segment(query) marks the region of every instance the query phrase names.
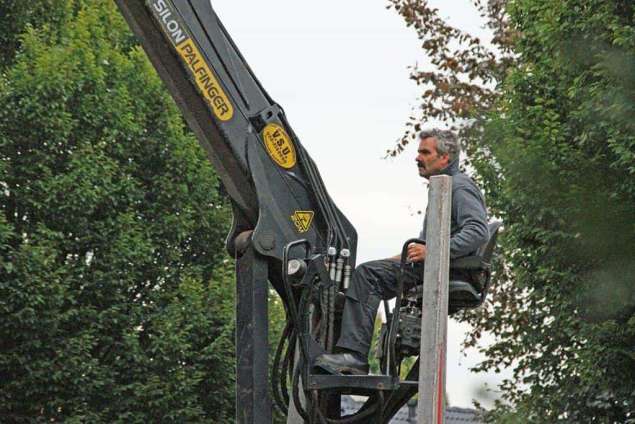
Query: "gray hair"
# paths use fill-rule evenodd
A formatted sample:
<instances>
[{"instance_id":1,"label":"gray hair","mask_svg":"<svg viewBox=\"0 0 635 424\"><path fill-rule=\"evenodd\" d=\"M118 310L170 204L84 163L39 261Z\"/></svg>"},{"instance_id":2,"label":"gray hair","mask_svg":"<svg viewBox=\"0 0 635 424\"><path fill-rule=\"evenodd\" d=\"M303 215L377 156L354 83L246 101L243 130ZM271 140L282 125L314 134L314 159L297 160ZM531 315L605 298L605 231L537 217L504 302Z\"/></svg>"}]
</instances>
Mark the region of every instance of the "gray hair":
<instances>
[{"instance_id":1,"label":"gray hair","mask_svg":"<svg viewBox=\"0 0 635 424\"><path fill-rule=\"evenodd\" d=\"M460 142L455 134L451 131L434 128L435 129L424 130L419 133L420 140L432 137L436 139L436 149L439 154L443 154L448 153L450 162L451 162L459 158L461 150Z\"/></svg>"}]
</instances>

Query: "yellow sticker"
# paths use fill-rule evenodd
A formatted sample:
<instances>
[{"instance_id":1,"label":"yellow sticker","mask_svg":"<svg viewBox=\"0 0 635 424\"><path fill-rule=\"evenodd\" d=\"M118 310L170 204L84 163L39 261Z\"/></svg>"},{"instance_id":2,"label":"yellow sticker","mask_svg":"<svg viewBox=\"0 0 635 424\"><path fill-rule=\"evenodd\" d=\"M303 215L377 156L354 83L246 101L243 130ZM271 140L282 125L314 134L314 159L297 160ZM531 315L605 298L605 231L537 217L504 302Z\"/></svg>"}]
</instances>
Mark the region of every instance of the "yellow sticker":
<instances>
[{"instance_id":1,"label":"yellow sticker","mask_svg":"<svg viewBox=\"0 0 635 424\"><path fill-rule=\"evenodd\" d=\"M314 211L296 211L291 217L291 218L297 229L299 233L304 233L308 231L312 222L314 215Z\"/></svg>"},{"instance_id":2,"label":"yellow sticker","mask_svg":"<svg viewBox=\"0 0 635 424\"><path fill-rule=\"evenodd\" d=\"M274 123L268 123L263 131L263 137L266 149L272 159L280 166L286 169L292 168L296 163L296 152L290 138L282 126Z\"/></svg>"},{"instance_id":3,"label":"yellow sticker","mask_svg":"<svg viewBox=\"0 0 635 424\"><path fill-rule=\"evenodd\" d=\"M176 46L178 52L187 65L193 76L200 91L211 107L215 116L222 121L229 121L233 116L234 111L232 105L215 76L191 38L190 37Z\"/></svg>"}]
</instances>

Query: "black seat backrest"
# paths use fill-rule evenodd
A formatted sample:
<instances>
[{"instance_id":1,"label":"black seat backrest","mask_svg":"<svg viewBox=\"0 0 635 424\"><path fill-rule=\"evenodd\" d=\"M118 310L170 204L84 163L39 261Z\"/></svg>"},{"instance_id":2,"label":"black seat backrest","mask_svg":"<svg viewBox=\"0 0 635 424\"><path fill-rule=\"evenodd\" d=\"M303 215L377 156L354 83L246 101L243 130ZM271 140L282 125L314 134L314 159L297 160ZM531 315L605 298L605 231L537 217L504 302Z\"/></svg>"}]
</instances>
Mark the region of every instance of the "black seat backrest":
<instances>
[{"instance_id":1,"label":"black seat backrest","mask_svg":"<svg viewBox=\"0 0 635 424\"><path fill-rule=\"evenodd\" d=\"M489 266L491 262L497 239L499 229L502 225L502 221L496 221L488 224L489 238L488 242L483 245L477 250L476 255L480 257L482 261Z\"/></svg>"},{"instance_id":2,"label":"black seat backrest","mask_svg":"<svg viewBox=\"0 0 635 424\"><path fill-rule=\"evenodd\" d=\"M463 271L462 278L455 280L451 279L449 283L449 313L452 314L459 310L466 308L476 308L483 304L485 300L489 290L491 279L491 272L490 268L499 230L502 225L502 221L493 222L488 225L489 234L489 238L488 242L481 246L473 256L458 258L454 263L455 269L459 269ZM470 273L477 272L476 275Z\"/></svg>"},{"instance_id":3,"label":"black seat backrest","mask_svg":"<svg viewBox=\"0 0 635 424\"><path fill-rule=\"evenodd\" d=\"M498 232L503 223L499 221L488 224L489 240L484 244L478 248L474 255L460 257L451 260L450 264L450 268L456 270L480 270L489 269L496 244Z\"/></svg>"}]
</instances>

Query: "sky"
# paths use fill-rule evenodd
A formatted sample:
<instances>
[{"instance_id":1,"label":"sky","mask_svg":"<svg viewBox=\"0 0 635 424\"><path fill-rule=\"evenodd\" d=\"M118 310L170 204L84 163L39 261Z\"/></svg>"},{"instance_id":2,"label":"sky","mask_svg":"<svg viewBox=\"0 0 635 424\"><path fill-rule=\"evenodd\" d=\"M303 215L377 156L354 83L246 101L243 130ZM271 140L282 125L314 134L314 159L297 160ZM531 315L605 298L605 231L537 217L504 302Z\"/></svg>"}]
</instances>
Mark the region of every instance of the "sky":
<instances>
[{"instance_id":1,"label":"sky","mask_svg":"<svg viewBox=\"0 0 635 424\"><path fill-rule=\"evenodd\" d=\"M356 228L358 235L358 263L396 255L405 239L418 236L423 220L418 211L425 209L427 196L425 181L419 177L415 163L416 147L413 143L397 158L384 159L385 154L402 136L409 116L418 103L419 89L409 77L409 67L427 64L414 30L407 27L395 10L387 10L387 0L322 0L318 2L302 0L274 0L264 1L213 0L212 5L254 72L270 95L284 108L289 122L318 167L331 197ZM447 391L451 406L470 407L474 397L489 406L488 399L477 394L485 382L493 389L502 376L469 373L469 368L484 358L474 350L460 353L460 344L469 328L450 319L448 330ZM430 1L454 24L486 39L480 17L468 0L437 1Z\"/></svg>"}]
</instances>

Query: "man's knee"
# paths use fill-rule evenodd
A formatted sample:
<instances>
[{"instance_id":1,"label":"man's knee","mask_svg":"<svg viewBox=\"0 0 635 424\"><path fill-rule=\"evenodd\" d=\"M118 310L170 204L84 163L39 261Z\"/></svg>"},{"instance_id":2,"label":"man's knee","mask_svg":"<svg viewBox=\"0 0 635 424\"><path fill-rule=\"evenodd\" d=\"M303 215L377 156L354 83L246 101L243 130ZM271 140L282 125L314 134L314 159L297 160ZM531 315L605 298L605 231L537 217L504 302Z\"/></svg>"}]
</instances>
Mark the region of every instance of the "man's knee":
<instances>
[{"instance_id":1,"label":"man's knee","mask_svg":"<svg viewBox=\"0 0 635 424\"><path fill-rule=\"evenodd\" d=\"M355 268L351 277L350 285L346 292L346 297L365 304L372 289L371 276L372 263L375 261L370 261L359 265Z\"/></svg>"},{"instance_id":2,"label":"man's knee","mask_svg":"<svg viewBox=\"0 0 635 424\"><path fill-rule=\"evenodd\" d=\"M354 275L356 275L360 278L369 281L377 277L379 273L386 268L389 260L385 259L369 261L357 266L354 271Z\"/></svg>"},{"instance_id":3,"label":"man's knee","mask_svg":"<svg viewBox=\"0 0 635 424\"><path fill-rule=\"evenodd\" d=\"M366 304L370 295L382 296L384 292L384 286L391 283L383 279L391 280L387 274L393 271L387 268L392 268L392 264L386 262L387 260L383 259L366 262L356 267L353 273L350 286L346 293L346 297Z\"/></svg>"}]
</instances>

